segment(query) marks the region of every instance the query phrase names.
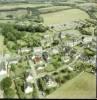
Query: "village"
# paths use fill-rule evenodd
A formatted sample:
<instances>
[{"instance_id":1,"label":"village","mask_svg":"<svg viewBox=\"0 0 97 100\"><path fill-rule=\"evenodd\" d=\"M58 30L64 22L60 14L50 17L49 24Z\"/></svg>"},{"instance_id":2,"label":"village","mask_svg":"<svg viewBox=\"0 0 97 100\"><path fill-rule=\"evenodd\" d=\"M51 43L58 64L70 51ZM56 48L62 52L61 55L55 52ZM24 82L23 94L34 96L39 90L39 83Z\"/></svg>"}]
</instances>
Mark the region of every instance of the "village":
<instances>
[{"instance_id":1,"label":"village","mask_svg":"<svg viewBox=\"0 0 97 100\"><path fill-rule=\"evenodd\" d=\"M12 77L12 80L17 79L17 80L22 78L23 76L21 76L15 75L15 78L14 75L14 70L19 71L23 69L19 69L13 67L15 67L19 64L23 64L24 62L24 66L28 66L24 69L24 75L25 80L24 85L24 92L25 96L30 98L29 93L31 96L31 94L34 90L33 85L35 85L37 92L37 96L40 97L44 97L46 96L48 92L46 90L51 91L49 90L53 88L55 89L60 86L58 81L56 77L55 79L57 73L61 72L63 73L63 77L69 77L69 73L70 75L76 74L75 75L79 73L80 71L73 66L75 66L77 61L79 60L81 61L86 58L84 58L83 52L76 48L78 45L81 50L82 50L86 49L83 47L87 46L87 48L93 47L92 48L92 50L95 50L95 42L92 41L95 41L95 37L93 36L85 36L78 34L77 35L79 36L76 36L76 32L78 33L77 31L73 29L74 30L70 31L70 35L72 35L78 38L65 41L65 42L63 41L69 33L69 31L65 32L63 30L60 34L56 33L55 34L54 36L48 34L44 35L43 39L40 41L42 45L42 46L37 47L33 47L33 49L25 47L22 48L18 50L18 54L14 56L9 54L1 55L0 56L1 66L3 67L0 67L0 80L1 80L5 77ZM94 67L95 65L95 57L96 57L95 55L88 60L86 60L86 61L91 63ZM89 71L89 72L93 72L95 75L95 72L92 66L91 67ZM66 75L68 76L65 76L65 69L70 72ZM46 84L42 86L41 87L40 89L39 84ZM50 28L53 30L55 29ZM81 38L84 37L84 39ZM21 74L21 72L18 73ZM46 88L44 89L41 88Z\"/></svg>"},{"instance_id":2,"label":"village","mask_svg":"<svg viewBox=\"0 0 97 100\"><path fill-rule=\"evenodd\" d=\"M16 42L18 44L16 48L13 45L15 42L11 43L11 38L9 39L5 34L7 29L4 30L5 27L0 26L3 30L3 31L0 30L3 34L5 36L6 40L5 42L10 51L12 50L12 52L10 53L3 50L0 54L0 98L18 98L22 99L37 98L45 98L52 93L62 86L65 82L67 82L82 73L86 72L96 76L96 66L95 68L96 62L95 63L96 55L96 49L95 51L96 43L96 38L95 34L97 34L97 29L95 23L91 23L91 21L84 20L74 20L76 21L64 22L64 24L51 24L47 25L46 29L41 25L39 24L41 28L39 30L37 24L36 22L36 27L32 28L31 25L32 23L29 21L17 21L15 24L15 31L11 31L11 32L15 32L16 31L19 35L18 31L19 31L24 34L23 39L21 35L20 36L18 42ZM43 31L39 32L42 28L43 30ZM10 27L7 24L6 27ZM27 43L26 43L23 41L27 41ZM11 27L9 31L10 33ZM23 42L19 42L22 40ZM34 39L35 36L35 41ZM33 42L36 41L35 43ZM21 44L24 43L23 45ZM7 91L12 91L10 92Z\"/></svg>"}]
</instances>

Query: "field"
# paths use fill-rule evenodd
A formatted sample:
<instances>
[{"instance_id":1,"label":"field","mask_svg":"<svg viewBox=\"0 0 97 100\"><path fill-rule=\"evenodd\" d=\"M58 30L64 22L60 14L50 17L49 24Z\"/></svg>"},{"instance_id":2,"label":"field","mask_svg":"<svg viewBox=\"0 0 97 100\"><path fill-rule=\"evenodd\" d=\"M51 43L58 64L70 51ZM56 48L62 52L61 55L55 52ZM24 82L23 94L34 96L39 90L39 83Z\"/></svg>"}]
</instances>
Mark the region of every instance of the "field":
<instances>
[{"instance_id":1,"label":"field","mask_svg":"<svg viewBox=\"0 0 97 100\"><path fill-rule=\"evenodd\" d=\"M46 6L50 6L52 4L29 4L23 3L15 4L17 3L13 3L11 4L0 4L0 10L5 9L10 9L17 8L21 8L34 7Z\"/></svg>"},{"instance_id":2,"label":"field","mask_svg":"<svg viewBox=\"0 0 97 100\"><path fill-rule=\"evenodd\" d=\"M89 15L85 13L85 12L78 9L70 9L68 10L60 11L58 12L45 14L41 14L41 15L44 19L44 23L47 25L54 24L64 24L62 23L67 22L76 20L83 19L81 20L89 18Z\"/></svg>"},{"instance_id":3,"label":"field","mask_svg":"<svg viewBox=\"0 0 97 100\"><path fill-rule=\"evenodd\" d=\"M4 40L3 36L0 35L0 54L2 52L3 48L3 38Z\"/></svg>"},{"instance_id":4,"label":"field","mask_svg":"<svg viewBox=\"0 0 97 100\"><path fill-rule=\"evenodd\" d=\"M52 7L41 8L39 9L40 13L44 13L42 14L50 12L48 13L52 12L57 11L61 10L59 11L69 9L72 7L68 6L50 6Z\"/></svg>"},{"instance_id":5,"label":"field","mask_svg":"<svg viewBox=\"0 0 97 100\"><path fill-rule=\"evenodd\" d=\"M0 55L2 52L3 51L9 52L5 45L3 44L4 38L1 34L0 37Z\"/></svg>"},{"instance_id":6,"label":"field","mask_svg":"<svg viewBox=\"0 0 97 100\"><path fill-rule=\"evenodd\" d=\"M46 97L49 98L96 98L96 77L94 75L84 72L82 72L82 73L78 75L78 76L64 84L54 92L48 96Z\"/></svg>"}]
</instances>

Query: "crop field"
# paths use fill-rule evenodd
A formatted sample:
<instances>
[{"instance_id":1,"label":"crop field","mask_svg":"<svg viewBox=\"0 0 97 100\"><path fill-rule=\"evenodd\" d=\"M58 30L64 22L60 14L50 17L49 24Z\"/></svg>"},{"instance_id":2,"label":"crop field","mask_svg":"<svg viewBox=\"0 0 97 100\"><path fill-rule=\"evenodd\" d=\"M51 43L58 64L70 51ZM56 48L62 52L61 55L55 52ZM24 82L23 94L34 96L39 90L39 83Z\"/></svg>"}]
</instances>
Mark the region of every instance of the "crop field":
<instances>
[{"instance_id":1,"label":"crop field","mask_svg":"<svg viewBox=\"0 0 97 100\"><path fill-rule=\"evenodd\" d=\"M64 84L54 92L48 96L46 97L49 98L96 98L96 77L95 76L91 74L86 72L83 72L81 73L76 77Z\"/></svg>"},{"instance_id":2,"label":"crop field","mask_svg":"<svg viewBox=\"0 0 97 100\"><path fill-rule=\"evenodd\" d=\"M41 13L50 12L61 10L70 9L72 7L68 6L50 6L52 7L40 8L39 10Z\"/></svg>"},{"instance_id":3,"label":"crop field","mask_svg":"<svg viewBox=\"0 0 97 100\"><path fill-rule=\"evenodd\" d=\"M5 9L9 9L18 8L22 8L33 7L46 6L50 6L52 4L33 4L29 3L31 4L22 3L16 4L17 3L13 3L11 4L0 4L0 10Z\"/></svg>"},{"instance_id":4,"label":"crop field","mask_svg":"<svg viewBox=\"0 0 97 100\"><path fill-rule=\"evenodd\" d=\"M41 15L44 19L44 23L47 25L54 24L63 24L64 22L68 22L81 19L82 20L90 18L89 17L89 15L83 11L82 11L78 9L68 9L70 10L66 10L52 13L45 14L41 14Z\"/></svg>"}]
</instances>

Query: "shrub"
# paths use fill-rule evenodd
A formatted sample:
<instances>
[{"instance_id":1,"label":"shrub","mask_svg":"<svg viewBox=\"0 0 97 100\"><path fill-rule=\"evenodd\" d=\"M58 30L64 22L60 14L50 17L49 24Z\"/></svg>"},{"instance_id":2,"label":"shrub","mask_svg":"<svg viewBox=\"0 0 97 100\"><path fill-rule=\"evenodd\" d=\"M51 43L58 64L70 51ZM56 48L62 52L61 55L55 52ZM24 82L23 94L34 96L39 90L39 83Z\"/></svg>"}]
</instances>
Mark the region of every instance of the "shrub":
<instances>
[{"instance_id":1,"label":"shrub","mask_svg":"<svg viewBox=\"0 0 97 100\"><path fill-rule=\"evenodd\" d=\"M7 98L13 98L15 95L15 90L11 88L6 89L4 91L6 99Z\"/></svg>"},{"instance_id":2,"label":"shrub","mask_svg":"<svg viewBox=\"0 0 97 100\"><path fill-rule=\"evenodd\" d=\"M8 77L4 78L1 82L1 86L3 90L5 90L10 87L11 87L12 83L12 81L10 77Z\"/></svg>"}]
</instances>

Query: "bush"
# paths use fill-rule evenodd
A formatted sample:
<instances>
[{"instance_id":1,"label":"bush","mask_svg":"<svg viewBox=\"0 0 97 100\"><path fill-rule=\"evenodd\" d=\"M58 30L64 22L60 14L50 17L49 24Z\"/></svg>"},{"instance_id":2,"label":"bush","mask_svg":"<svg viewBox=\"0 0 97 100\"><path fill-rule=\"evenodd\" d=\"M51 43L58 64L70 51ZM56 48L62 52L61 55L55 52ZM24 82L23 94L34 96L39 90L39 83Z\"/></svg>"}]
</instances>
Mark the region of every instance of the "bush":
<instances>
[{"instance_id":1,"label":"bush","mask_svg":"<svg viewBox=\"0 0 97 100\"><path fill-rule=\"evenodd\" d=\"M12 83L12 81L10 77L8 77L4 78L1 82L1 86L3 90L5 90L11 87Z\"/></svg>"},{"instance_id":2,"label":"bush","mask_svg":"<svg viewBox=\"0 0 97 100\"><path fill-rule=\"evenodd\" d=\"M4 91L6 99L7 98L13 98L15 95L15 90L11 88L6 89Z\"/></svg>"},{"instance_id":3,"label":"bush","mask_svg":"<svg viewBox=\"0 0 97 100\"><path fill-rule=\"evenodd\" d=\"M45 66L45 71L50 72L50 71L54 71L55 69L53 65L51 64L49 64L46 68Z\"/></svg>"}]
</instances>

